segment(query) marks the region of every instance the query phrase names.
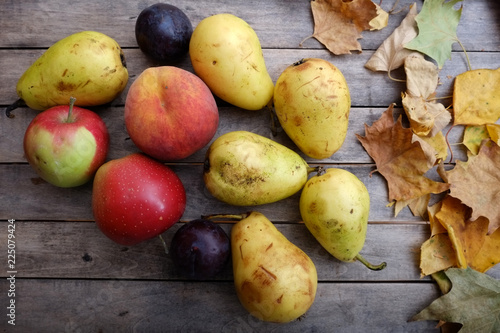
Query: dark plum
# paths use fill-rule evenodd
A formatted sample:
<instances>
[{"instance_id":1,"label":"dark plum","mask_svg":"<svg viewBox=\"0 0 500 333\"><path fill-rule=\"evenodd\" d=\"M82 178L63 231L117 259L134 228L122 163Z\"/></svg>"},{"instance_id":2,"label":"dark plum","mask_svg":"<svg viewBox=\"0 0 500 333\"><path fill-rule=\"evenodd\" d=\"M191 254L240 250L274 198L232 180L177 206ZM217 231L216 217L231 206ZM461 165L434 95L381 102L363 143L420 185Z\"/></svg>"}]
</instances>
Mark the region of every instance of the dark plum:
<instances>
[{"instance_id":1,"label":"dark plum","mask_svg":"<svg viewBox=\"0 0 500 333\"><path fill-rule=\"evenodd\" d=\"M197 219L188 222L178 229L171 242L169 253L177 270L183 275L192 279L207 279L212 277L219 273L226 265L230 257L230 240L227 234L220 226L209 220L205 219Z\"/></svg>"},{"instance_id":2,"label":"dark plum","mask_svg":"<svg viewBox=\"0 0 500 333\"><path fill-rule=\"evenodd\" d=\"M146 54L156 60L166 63L173 63L178 61L188 53L190 40L193 30L192 25L189 19L181 9L172 5L164 3L157 3L146 8L140 13L136 21L135 30L136 40L140 49Z\"/></svg>"}]
</instances>

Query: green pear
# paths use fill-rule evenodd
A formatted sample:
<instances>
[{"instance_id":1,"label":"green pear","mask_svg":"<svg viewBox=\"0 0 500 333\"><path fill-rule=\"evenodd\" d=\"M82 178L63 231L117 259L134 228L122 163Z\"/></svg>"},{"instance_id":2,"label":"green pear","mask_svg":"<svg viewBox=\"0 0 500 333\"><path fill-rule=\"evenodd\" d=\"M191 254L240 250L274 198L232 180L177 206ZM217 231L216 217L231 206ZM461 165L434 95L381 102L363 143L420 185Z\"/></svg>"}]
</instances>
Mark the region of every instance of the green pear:
<instances>
[{"instance_id":1,"label":"green pear","mask_svg":"<svg viewBox=\"0 0 500 333\"><path fill-rule=\"evenodd\" d=\"M122 92L128 81L128 74L123 53L117 42L107 35L93 31L82 31L63 38L50 47L26 70L17 83L17 93L27 106L35 110L44 110L53 106L66 104L70 97L76 98L76 106L92 106L104 104L110 102Z\"/></svg>"},{"instance_id":2,"label":"green pear","mask_svg":"<svg viewBox=\"0 0 500 333\"><path fill-rule=\"evenodd\" d=\"M308 178L308 173L312 170L300 155L288 148L268 138L246 131L233 131L224 134L217 138L209 147L206 153L204 168L204 181L207 189L214 197L224 202L238 206L251 206L275 202L297 193L304 185Z\"/></svg>"},{"instance_id":3,"label":"green pear","mask_svg":"<svg viewBox=\"0 0 500 333\"><path fill-rule=\"evenodd\" d=\"M329 168L324 172L310 178L302 190L299 203L300 211L304 224L321 245L332 255L341 261L350 262L357 259L371 269L377 270L385 268L385 263L375 266L371 265L359 254L365 243L370 206L370 199L368 191L363 183L353 174L349 171L337 168Z\"/></svg>"},{"instance_id":4,"label":"green pear","mask_svg":"<svg viewBox=\"0 0 500 333\"><path fill-rule=\"evenodd\" d=\"M343 145L347 132L351 101L349 89L345 78L339 69L329 62L323 59L313 58L307 58L295 63L284 70L276 82L274 94L274 105L277 117L285 132L304 154L315 159L322 159L330 157Z\"/></svg>"},{"instance_id":5,"label":"green pear","mask_svg":"<svg viewBox=\"0 0 500 333\"><path fill-rule=\"evenodd\" d=\"M237 295L242 305L253 315L261 320L280 323L289 322L296 319L304 314L314 302L317 288L317 272L314 263L302 250L292 243L262 214L254 211L249 213L232 227L231 234L231 244L234 282Z\"/></svg>"},{"instance_id":6,"label":"green pear","mask_svg":"<svg viewBox=\"0 0 500 333\"><path fill-rule=\"evenodd\" d=\"M195 28L190 39L189 52L194 71L207 85L216 96L229 103L247 110L260 110L271 102L274 89L274 84L267 70L259 39L257 35L250 25L242 19L234 15L226 13L221 13L204 18Z\"/></svg>"}]
</instances>

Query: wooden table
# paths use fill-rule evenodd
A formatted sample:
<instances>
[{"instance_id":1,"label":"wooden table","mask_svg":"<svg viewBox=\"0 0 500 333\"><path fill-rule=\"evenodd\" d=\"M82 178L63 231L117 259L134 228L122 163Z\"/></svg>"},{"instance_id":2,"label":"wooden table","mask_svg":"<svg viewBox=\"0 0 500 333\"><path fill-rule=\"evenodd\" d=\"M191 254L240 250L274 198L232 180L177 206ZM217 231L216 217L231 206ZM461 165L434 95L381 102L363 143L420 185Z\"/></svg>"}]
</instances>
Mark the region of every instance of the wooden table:
<instances>
[{"instance_id":1,"label":"wooden table","mask_svg":"<svg viewBox=\"0 0 500 333\"><path fill-rule=\"evenodd\" d=\"M0 235L0 248L3 253L0 288L1 332L260 332L268 331L313 332L437 332L436 322L407 322L411 317L441 294L431 278L421 278L419 268L420 245L429 237L429 226L406 208L395 218L393 208L388 207L387 184L379 174L368 175L376 168L354 134L364 135L364 124L372 124L391 103L397 103L396 111L401 113L401 94L406 84L390 81L385 73L373 73L363 65L406 15L410 1L401 0L397 8L403 10L390 16L389 26L380 31L363 32L362 53L334 56L314 39L307 40L301 49L298 44L314 30L309 0L273 1L170 1L184 10L194 25L210 14L228 12L243 18L254 28L260 39L268 69L274 81L287 66L301 58L316 57L327 59L341 69L347 79L352 97L349 131L344 146L330 158L320 161L307 159L310 163L343 168L355 173L368 187L371 197L370 223L363 256L374 263L387 261L387 268L379 272L370 271L359 263L342 263L327 254L309 233L300 219L297 195L277 203L256 207L232 207L215 200L205 190L201 175L206 148L186 159L169 165L178 173L187 190L187 207L181 222L162 234L167 244L182 223L210 213L240 213L252 209L264 213L288 239L304 250L316 264L319 282L316 300L306 315L300 320L284 325L260 322L248 314L240 304L234 291L231 266L213 280L200 282L188 281L177 275L158 238L132 247L119 246L108 239L95 227L91 210L92 184L70 189L57 188L40 180L23 157L22 140L26 128L37 112L27 108L17 109L12 120L0 114ZM15 85L21 75L50 45L69 34L83 30L96 30L112 36L124 49L130 75L129 86L146 67L161 65L149 59L138 49L134 34L135 21L141 10L155 1L94 1L21 0L5 1L0 7L0 106L5 107L17 99ZM465 1L458 35L467 50L474 68L500 68L500 3L496 0ZM249 112L219 102L220 125L216 136L229 131L243 129L264 135L297 150L282 130L272 137L268 110ZM127 135L122 119L126 91L110 105L92 108L105 120L111 134L111 144L108 159L119 158L137 150ZM454 44L452 57L441 70L438 96L450 95L455 75L467 70L465 57L458 44ZM16 260L15 284L10 285L7 263L7 235L9 220L14 220ZM15 327L8 324L7 309L9 299L15 299ZM455 128L450 135L451 142L461 142L461 128ZM453 145L455 158L464 160L465 156L460 145ZM500 267L494 267L487 274L500 279ZM389 11L395 1L383 1L382 7ZM187 58L178 66L193 71ZM229 233L232 223L221 223L222 227ZM14 285L15 297L7 297L8 291ZM416 0L419 11L424 1Z\"/></svg>"}]
</instances>

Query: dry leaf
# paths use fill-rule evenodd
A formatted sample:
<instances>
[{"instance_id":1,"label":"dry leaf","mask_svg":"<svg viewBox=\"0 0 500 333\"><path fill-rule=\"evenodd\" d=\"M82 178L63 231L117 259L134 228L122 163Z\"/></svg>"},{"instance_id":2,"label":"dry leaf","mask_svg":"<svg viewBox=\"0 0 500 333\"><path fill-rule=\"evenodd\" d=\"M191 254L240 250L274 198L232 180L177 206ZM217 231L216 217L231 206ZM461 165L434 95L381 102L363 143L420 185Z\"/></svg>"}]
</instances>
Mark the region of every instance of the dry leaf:
<instances>
[{"instance_id":1,"label":"dry leaf","mask_svg":"<svg viewBox=\"0 0 500 333\"><path fill-rule=\"evenodd\" d=\"M420 57L410 56L405 59L405 70L407 77L407 93L402 95L402 104L410 122L410 126L415 134L422 136L434 136L449 124L451 120L451 115L441 103L438 103L431 99L435 96L435 91L437 87L439 78L438 75L439 71L433 63Z\"/></svg>"},{"instance_id":2,"label":"dry leaf","mask_svg":"<svg viewBox=\"0 0 500 333\"><path fill-rule=\"evenodd\" d=\"M420 53L406 49L402 46L417 36L418 31L416 26L415 17L417 13L416 3L411 5L410 10L399 26L393 32L380 46L377 50L367 62L364 66L373 71L385 71L389 72L394 69L398 68L403 65L405 58L410 55L420 55Z\"/></svg>"},{"instance_id":3,"label":"dry leaf","mask_svg":"<svg viewBox=\"0 0 500 333\"><path fill-rule=\"evenodd\" d=\"M443 226L439 220L435 218L435 216L441 209L442 205L442 201L438 201L437 203L429 207L428 208L428 215L430 224L431 232L431 236L442 233L447 233L447 231Z\"/></svg>"},{"instance_id":4,"label":"dry leaf","mask_svg":"<svg viewBox=\"0 0 500 333\"><path fill-rule=\"evenodd\" d=\"M498 124L486 124L486 129L492 141L496 143L498 145L500 145L500 125Z\"/></svg>"},{"instance_id":5,"label":"dry leaf","mask_svg":"<svg viewBox=\"0 0 500 333\"><path fill-rule=\"evenodd\" d=\"M389 201L410 200L432 193L440 193L448 189L449 185L444 183L436 182L425 177L424 175L429 169L429 161L421 146L420 142L413 142L413 132L409 129L403 128L400 116L395 123L393 116L393 104L382 115L380 119L375 122L370 126L365 125L365 137L355 134L365 149L375 162L377 167L377 171L382 174L388 183L389 193Z\"/></svg>"},{"instance_id":6,"label":"dry leaf","mask_svg":"<svg viewBox=\"0 0 500 333\"><path fill-rule=\"evenodd\" d=\"M454 85L453 98L453 104L454 124L473 125L493 124L500 118L500 68L495 70L489 69L470 70L456 76Z\"/></svg>"},{"instance_id":7,"label":"dry leaf","mask_svg":"<svg viewBox=\"0 0 500 333\"><path fill-rule=\"evenodd\" d=\"M439 233L432 236L421 245L421 254L420 265L421 275L425 276L456 266L456 253L447 234Z\"/></svg>"},{"instance_id":8,"label":"dry leaf","mask_svg":"<svg viewBox=\"0 0 500 333\"><path fill-rule=\"evenodd\" d=\"M375 4L370 0L354 0L346 2L342 0L312 0L311 5L314 21L314 31L312 35L303 40L314 37L324 45L333 53L337 55L342 54L350 54L352 50L361 51L361 46L356 39L362 38L361 31L370 29L370 21L377 16L377 10Z\"/></svg>"},{"instance_id":9,"label":"dry leaf","mask_svg":"<svg viewBox=\"0 0 500 333\"><path fill-rule=\"evenodd\" d=\"M376 8L377 16L370 21L369 24L371 28L369 29L372 30L380 30L384 28L388 25L389 13L384 10L377 4L375 4Z\"/></svg>"},{"instance_id":10,"label":"dry leaf","mask_svg":"<svg viewBox=\"0 0 500 333\"><path fill-rule=\"evenodd\" d=\"M465 127L463 137L463 143L468 149L471 154L477 155L480 146L482 141L489 138L489 136L485 126L483 125L471 125Z\"/></svg>"},{"instance_id":11,"label":"dry leaf","mask_svg":"<svg viewBox=\"0 0 500 333\"><path fill-rule=\"evenodd\" d=\"M500 227L492 234L486 236L482 247L475 257L469 266L480 272L485 272L500 262Z\"/></svg>"},{"instance_id":12,"label":"dry leaf","mask_svg":"<svg viewBox=\"0 0 500 333\"><path fill-rule=\"evenodd\" d=\"M466 205L472 208L471 220L475 220L481 216L489 219L488 235L492 233L500 226L500 193L500 147L490 140L484 140L477 155L469 157L467 162L458 161L453 169L447 172L447 176L450 186L450 195L460 200Z\"/></svg>"}]
</instances>

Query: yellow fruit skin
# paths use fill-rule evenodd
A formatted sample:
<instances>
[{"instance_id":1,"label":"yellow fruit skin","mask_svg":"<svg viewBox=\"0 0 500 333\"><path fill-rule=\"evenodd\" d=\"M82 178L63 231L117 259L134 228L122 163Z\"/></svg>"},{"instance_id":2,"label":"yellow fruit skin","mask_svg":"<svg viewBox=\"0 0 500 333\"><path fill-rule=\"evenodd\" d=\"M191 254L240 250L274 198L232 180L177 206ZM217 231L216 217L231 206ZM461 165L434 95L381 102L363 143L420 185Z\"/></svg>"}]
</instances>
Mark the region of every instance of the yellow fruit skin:
<instances>
[{"instance_id":1,"label":"yellow fruit skin","mask_svg":"<svg viewBox=\"0 0 500 333\"><path fill-rule=\"evenodd\" d=\"M206 187L214 197L224 202L238 206L251 206L272 203L290 196L298 192L304 185L308 178L308 166L301 156L288 148L268 138L246 131L232 131L224 134L217 138L209 147L206 154L204 174L204 180Z\"/></svg>"},{"instance_id":2,"label":"yellow fruit skin","mask_svg":"<svg viewBox=\"0 0 500 333\"><path fill-rule=\"evenodd\" d=\"M286 68L279 77L276 83L273 100L276 113L280 123L286 133L305 155L316 159L322 159L330 157L343 145L347 132L351 101L349 89L345 78L339 69L326 60L315 58L306 58Z\"/></svg>"},{"instance_id":3,"label":"yellow fruit skin","mask_svg":"<svg viewBox=\"0 0 500 333\"><path fill-rule=\"evenodd\" d=\"M332 255L339 260L348 262L353 261L363 247L365 241L370 207L370 201L369 194L364 184L353 174L346 170L335 168L328 168L324 174L311 177L302 190L299 205L302 218L307 228L322 246Z\"/></svg>"},{"instance_id":4,"label":"yellow fruit skin","mask_svg":"<svg viewBox=\"0 0 500 333\"><path fill-rule=\"evenodd\" d=\"M256 212L251 212L249 216L232 226L231 239L234 283L239 300L249 313L262 320L266 321L283 323L292 321L304 314L314 302L317 288L317 272L314 263L303 251L288 240L263 214Z\"/></svg>"},{"instance_id":5,"label":"yellow fruit skin","mask_svg":"<svg viewBox=\"0 0 500 333\"><path fill-rule=\"evenodd\" d=\"M259 39L252 27L242 19L231 14L223 13L207 17L200 22L194 30L190 41L189 52L194 71L203 80L216 96L231 104L247 110L260 110L271 101L274 90L274 84L267 70Z\"/></svg>"},{"instance_id":6,"label":"yellow fruit skin","mask_svg":"<svg viewBox=\"0 0 500 333\"><path fill-rule=\"evenodd\" d=\"M71 97L76 97L75 105L82 106L92 106L104 104L112 101L123 91L128 81L128 71L125 65L125 60L122 50L115 40L104 34L93 31L83 31L71 35L55 43L40 56L26 71L18 81L16 89L19 97L25 102L27 106L35 110L44 110L57 105L66 105Z\"/></svg>"}]
</instances>

